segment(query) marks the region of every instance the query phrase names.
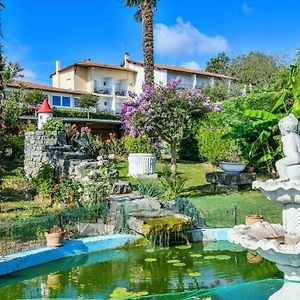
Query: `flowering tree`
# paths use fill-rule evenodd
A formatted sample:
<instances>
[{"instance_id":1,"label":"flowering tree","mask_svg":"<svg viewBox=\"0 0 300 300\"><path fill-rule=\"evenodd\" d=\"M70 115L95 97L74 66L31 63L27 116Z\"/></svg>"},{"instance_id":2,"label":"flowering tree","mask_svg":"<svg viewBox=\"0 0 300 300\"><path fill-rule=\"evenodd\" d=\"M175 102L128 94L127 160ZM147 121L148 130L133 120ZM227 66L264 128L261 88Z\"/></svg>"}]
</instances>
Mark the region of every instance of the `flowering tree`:
<instances>
[{"instance_id":1,"label":"flowering tree","mask_svg":"<svg viewBox=\"0 0 300 300\"><path fill-rule=\"evenodd\" d=\"M146 135L152 138L156 141L162 141L169 144L171 151L171 171L176 174L176 161L177 147L180 141L183 137L184 130L190 127L193 120L203 118L206 112L213 111L221 111L221 104L219 101L212 106L209 98L204 97L200 89L188 89L182 90L178 88L182 78L178 77L171 81L165 86L160 85L155 87L144 85L141 95L130 94L130 101L126 102L122 105L121 116L125 133L136 137L139 135Z\"/></svg>"}]
</instances>

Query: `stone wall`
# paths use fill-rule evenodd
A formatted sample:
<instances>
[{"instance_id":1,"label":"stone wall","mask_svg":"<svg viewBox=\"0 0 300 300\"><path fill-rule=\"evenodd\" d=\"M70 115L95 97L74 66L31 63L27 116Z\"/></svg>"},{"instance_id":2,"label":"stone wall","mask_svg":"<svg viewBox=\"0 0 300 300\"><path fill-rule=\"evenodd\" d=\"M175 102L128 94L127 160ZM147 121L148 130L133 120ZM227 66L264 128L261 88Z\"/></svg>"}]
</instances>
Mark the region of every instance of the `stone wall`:
<instances>
[{"instance_id":1,"label":"stone wall","mask_svg":"<svg viewBox=\"0 0 300 300\"><path fill-rule=\"evenodd\" d=\"M27 177L35 177L38 173L42 165L50 163L55 166L59 159L59 153L62 153L61 148L69 148L66 144L66 137L65 132L59 132L52 137L48 137L47 133L43 131L25 132L25 144L24 163L24 167L25 173Z\"/></svg>"}]
</instances>

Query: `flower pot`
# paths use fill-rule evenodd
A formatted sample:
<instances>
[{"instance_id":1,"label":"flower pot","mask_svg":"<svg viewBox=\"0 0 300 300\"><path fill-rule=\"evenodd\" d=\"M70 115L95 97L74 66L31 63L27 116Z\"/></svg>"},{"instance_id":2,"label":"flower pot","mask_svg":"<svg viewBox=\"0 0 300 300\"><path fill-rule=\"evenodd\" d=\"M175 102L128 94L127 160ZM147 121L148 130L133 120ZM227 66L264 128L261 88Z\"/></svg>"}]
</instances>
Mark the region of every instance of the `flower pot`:
<instances>
[{"instance_id":1,"label":"flower pot","mask_svg":"<svg viewBox=\"0 0 300 300\"><path fill-rule=\"evenodd\" d=\"M223 161L219 163L219 167L225 172L234 173L239 173L244 171L246 166L244 163L232 162L225 162Z\"/></svg>"},{"instance_id":2,"label":"flower pot","mask_svg":"<svg viewBox=\"0 0 300 300\"><path fill-rule=\"evenodd\" d=\"M62 246L63 244L64 239L65 231L58 231L54 232L46 231L45 234L46 241L49 248L58 247Z\"/></svg>"},{"instance_id":3,"label":"flower pot","mask_svg":"<svg viewBox=\"0 0 300 300\"><path fill-rule=\"evenodd\" d=\"M155 171L156 158L155 154L141 153L130 153L128 157L129 169L128 175L134 177L141 177L145 176L154 175Z\"/></svg>"},{"instance_id":4,"label":"flower pot","mask_svg":"<svg viewBox=\"0 0 300 300\"><path fill-rule=\"evenodd\" d=\"M246 216L246 220L245 221L246 225L251 225L258 222L262 222L264 221L264 217L261 215L248 215L250 216Z\"/></svg>"}]
</instances>

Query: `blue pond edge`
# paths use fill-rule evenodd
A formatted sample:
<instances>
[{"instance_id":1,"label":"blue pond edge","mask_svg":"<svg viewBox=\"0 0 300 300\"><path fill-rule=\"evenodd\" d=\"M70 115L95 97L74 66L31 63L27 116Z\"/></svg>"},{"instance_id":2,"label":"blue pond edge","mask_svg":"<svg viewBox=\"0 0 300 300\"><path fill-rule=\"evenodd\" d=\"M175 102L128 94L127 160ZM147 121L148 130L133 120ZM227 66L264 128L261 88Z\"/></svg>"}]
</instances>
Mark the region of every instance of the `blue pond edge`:
<instances>
[{"instance_id":1,"label":"blue pond edge","mask_svg":"<svg viewBox=\"0 0 300 300\"><path fill-rule=\"evenodd\" d=\"M112 235L92 237L68 241L65 241L63 247L49 248L46 246L35 248L0 257L0 276L42 264L65 258L76 256L84 254L106 250L112 250L124 246L129 243L133 243L142 237L140 235L118 234ZM227 241L228 228L218 228L214 229L198 229L192 230L192 234L193 242L208 241Z\"/></svg>"},{"instance_id":2,"label":"blue pond edge","mask_svg":"<svg viewBox=\"0 0 300 300\"><path fill-rule=\"evenodd\" d=\"M119 234L114 235L91 237L69 241L65 241L63 247L51 248L45 246L19 252L2 257L0 255L0 276L42 264L69 257L100 251L113 249L124 246L139 239L141 237L137 235Z\"/></svg>"}]
</instances>

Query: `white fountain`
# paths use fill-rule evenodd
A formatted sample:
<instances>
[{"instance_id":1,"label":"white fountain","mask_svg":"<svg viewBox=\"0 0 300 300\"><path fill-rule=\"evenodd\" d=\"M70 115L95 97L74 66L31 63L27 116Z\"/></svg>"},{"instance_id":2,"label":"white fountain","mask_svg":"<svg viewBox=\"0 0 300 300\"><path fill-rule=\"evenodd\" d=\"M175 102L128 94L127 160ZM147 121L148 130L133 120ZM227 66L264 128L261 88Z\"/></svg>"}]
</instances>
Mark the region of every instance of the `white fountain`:
<instances>
[{"instance_id":1,"label":"white fountain","mask_svg":"<svg viewBox=\"0 0 300 300\"><path fill-rule=\"evenodd\" d=\"M275 262L277 266L285 275L285 282L282 288L268 299L271 300L300 300L300 137L298 134L298 121L292 113L280 120L279 127L281 134L281 139L283 146L283 150L285 157L276 162L276 166L279 176L277 180L259 181L253 182L253 188L260 189L269 200L278 202L283 204L283 209L282 216L283 224L270 224L266 222L260 222L250 225L238 225L229 231L229 240L234 243L239 244L248 249L255 250L262 256L268 260Z\"/></svg>"}]
</instances>

